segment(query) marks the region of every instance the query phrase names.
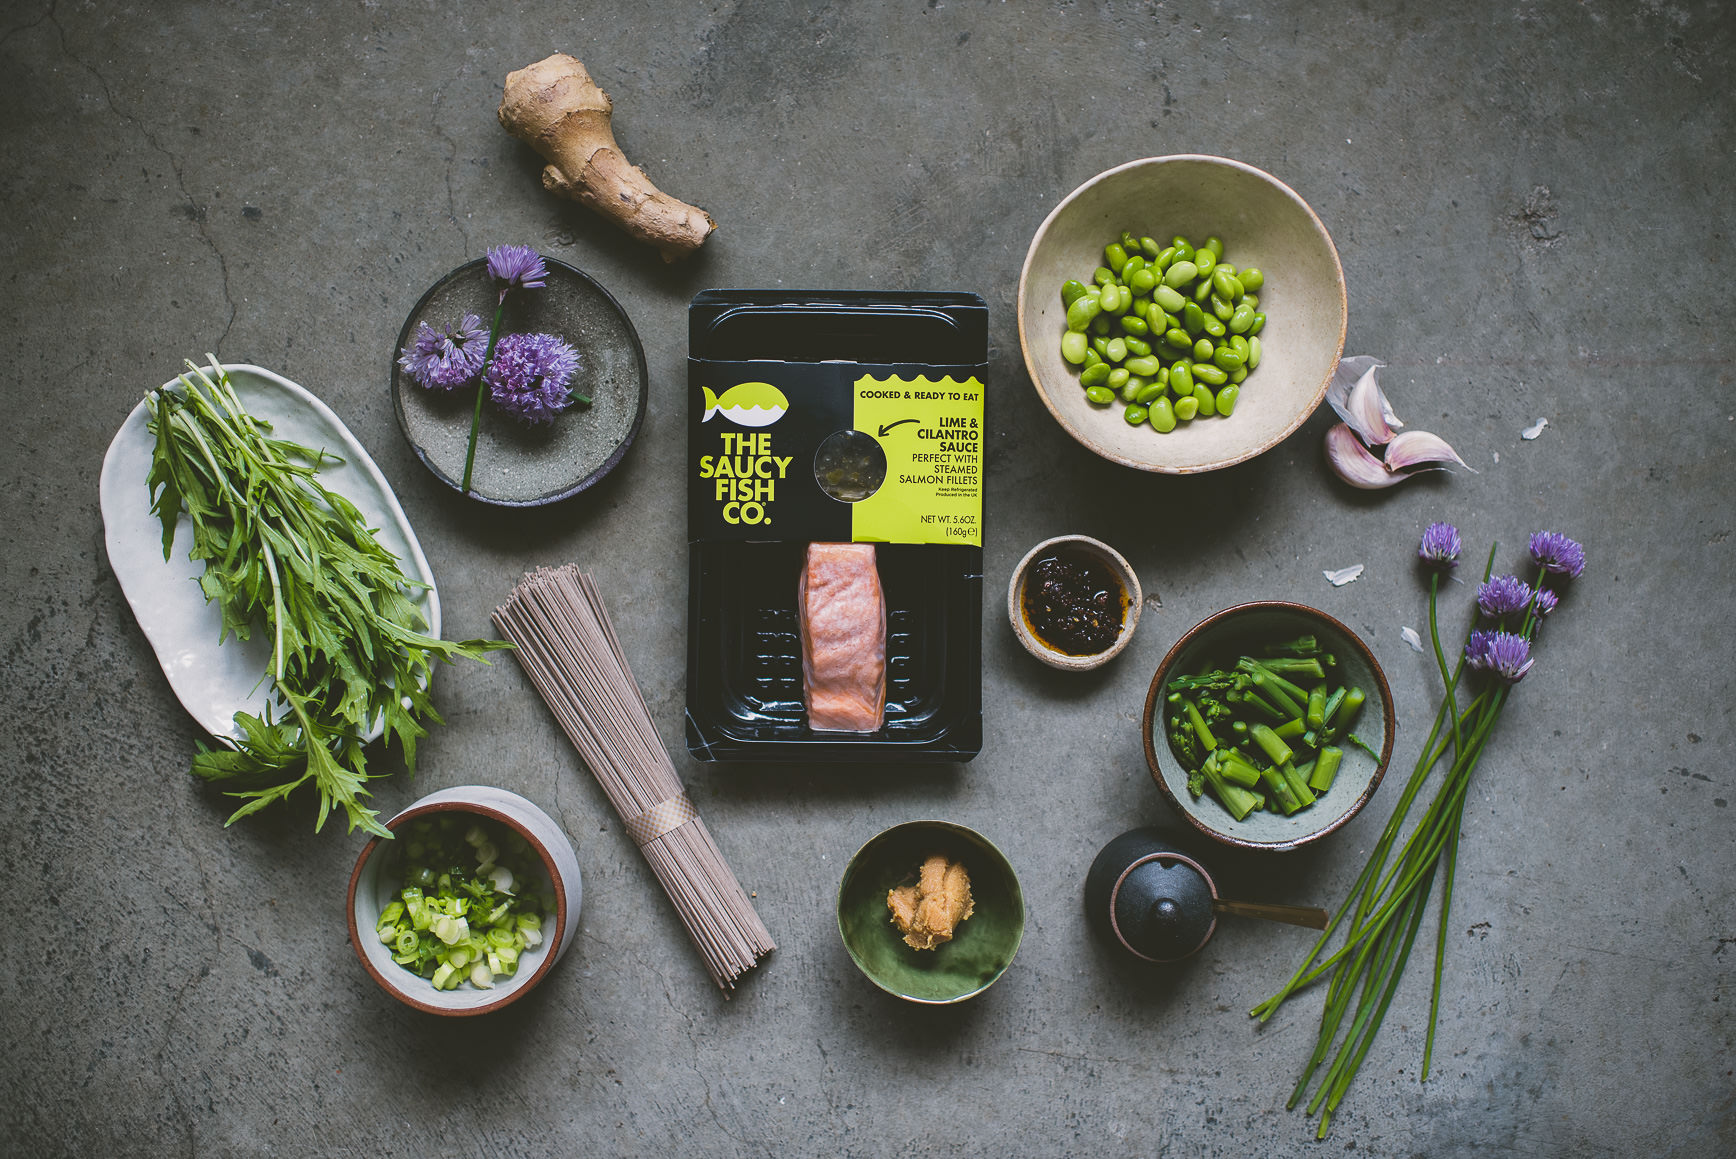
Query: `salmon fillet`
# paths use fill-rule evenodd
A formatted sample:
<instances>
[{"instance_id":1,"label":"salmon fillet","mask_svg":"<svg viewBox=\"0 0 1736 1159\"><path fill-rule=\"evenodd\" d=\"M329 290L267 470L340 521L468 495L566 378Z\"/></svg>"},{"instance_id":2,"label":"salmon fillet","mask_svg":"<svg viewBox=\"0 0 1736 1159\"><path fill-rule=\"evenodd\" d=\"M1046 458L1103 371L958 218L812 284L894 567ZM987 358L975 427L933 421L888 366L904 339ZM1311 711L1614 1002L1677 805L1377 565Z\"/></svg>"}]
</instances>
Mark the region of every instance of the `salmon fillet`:
<instances>
[{"instance_id":1,"label":"salmon fillet","mask_svg":"<svg viewBox=\"0 0 1736 1159\"><path fill-rule=\"evenodd\" d=\"M810 543L798 585L805 700L809 727L819 731L872 732L883 725L886 688L886 608L873 544Z\"/></svg>"}]
</instances>

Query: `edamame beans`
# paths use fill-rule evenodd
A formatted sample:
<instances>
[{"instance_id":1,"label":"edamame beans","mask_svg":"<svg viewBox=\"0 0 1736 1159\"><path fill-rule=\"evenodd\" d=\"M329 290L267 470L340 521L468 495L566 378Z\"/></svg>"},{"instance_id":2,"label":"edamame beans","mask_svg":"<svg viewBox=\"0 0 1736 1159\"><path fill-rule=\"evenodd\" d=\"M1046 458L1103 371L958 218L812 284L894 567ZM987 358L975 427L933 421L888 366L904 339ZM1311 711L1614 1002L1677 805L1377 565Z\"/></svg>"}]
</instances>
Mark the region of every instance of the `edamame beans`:
<instances>
[{"instance_id":1,"label":"edamame beans","mask_svg":"<svg viewBox=\"0 0 1736 1159\"><path fill-rule=\"evenodd\" d=\"M1079 381L1089 403L1104 408L1120 400L1128 425L1147 425L1164 434L1191 420L1233 415L1243 382L1258 368L1263 352L1258 335L1267 320L1256 293L1264 289L1264 272L1253 266L1241 269L1225 259L1225 242L1213 235L1197 245L1178 235L1167 244L1125 231L1105 246L1090 279L1067 279L1060 292L1066 327L1061 340L1062 360L1078 369Z\"/></svg>"}]
</instances>

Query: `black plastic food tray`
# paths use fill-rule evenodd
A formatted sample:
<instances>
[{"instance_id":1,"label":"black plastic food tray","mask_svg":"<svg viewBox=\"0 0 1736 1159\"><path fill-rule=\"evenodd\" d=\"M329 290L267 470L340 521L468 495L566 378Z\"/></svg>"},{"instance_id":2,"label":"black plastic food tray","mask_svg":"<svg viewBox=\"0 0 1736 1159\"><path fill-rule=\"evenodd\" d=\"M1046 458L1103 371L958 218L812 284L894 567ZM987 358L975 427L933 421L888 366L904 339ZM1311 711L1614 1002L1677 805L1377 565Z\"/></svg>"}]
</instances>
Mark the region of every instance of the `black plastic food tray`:
<instances>
[{"instance_id":1,"label":"black plastic food tray","mask_svg":"<svg viewBox=\"0 0 1736 1159\"><path fill-rule=\"evenodd\" d=\"M982 549L974 545L877 544L878 566L888 608L886 722L874 733L814 732L805 722L797 589L806 542L689 542L690 567L686 744L701 761L854 762L967 762L981 750L981 645ZM764 291L706 291L695 298L690 313L690 354L696 359L814 362L840 359L875 364L963 367L986 374L986 306L971 294L795 293Z\"/></svg>"}]
</instances>

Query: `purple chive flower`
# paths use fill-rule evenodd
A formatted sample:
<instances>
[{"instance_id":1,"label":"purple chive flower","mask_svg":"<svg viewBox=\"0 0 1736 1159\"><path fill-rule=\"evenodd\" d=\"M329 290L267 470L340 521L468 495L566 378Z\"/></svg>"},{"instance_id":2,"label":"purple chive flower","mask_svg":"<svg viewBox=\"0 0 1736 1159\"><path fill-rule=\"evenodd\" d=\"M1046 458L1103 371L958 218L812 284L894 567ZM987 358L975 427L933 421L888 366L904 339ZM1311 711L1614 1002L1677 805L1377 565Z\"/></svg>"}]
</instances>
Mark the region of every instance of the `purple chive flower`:
<instances>
[{"instance_id":1,"label":"purple chive flower","mask_svg":"<svg viewBox=\"0 0 1736 1159\"><path fill-rule=\"evenodd\" d=\"M1466 644L1465 655L1467 666L1474 670L1486 670L1489 666L1488 652L1490 643L1497 632L1478 629L1471 632Z\"/></svg>"},{"instance_id":2,"label":"purple chive flower","mask_svg":"<svg viewBox=\"0 0 1736 1159\"><path fill-rule=\"evenodd\" d=\"M1509 684L1517 683L1529 670L1534 662L1530 655L1529 642L1522 636L1506 632L1495 632L1487 641L1484 652L1487 670Z\"/></svg>"},{"instance_id":3,"label":"purple chive flower","mask_svg":"<svg viewBox=\"0 0 1736 1159\"><path fill-rule=\"evenodd\" d=\"M544 287L547 271L542 258L532 247L517 245L503 245L490 248L487 253L487 270L489 275L500 287L501 301L509 290L520 288L531 289Z\"/></svg>"},{"instance_id":4,"label":"purple chive flower","mask_svg":"<svg viewBox=\"0 0 1736 1159\"><path fill-rule=\"evenodd\" d=\"M1532 559L1546 571L1572 578L1579 578L1585 567L1585 553L1581 544L1558 532L1542 531L1530 536L1529 548Z\"/></svg>"},{"instance_id":5,"label":"purple chive flower","mask_svg":"<svg viewBox=\"0 0 1736 1159\"><path fill-rule=\"evenodd\" d=\"M580 364L576 352L562 340L547 334L511 334L499 340L485 379L492 400L497 406L525 422L535 424L550 423L572 400L568 387Z\"/></svg>"},{"instance_id":6,"label":"purple chive flower","mask_svg":"<svg viewBox=\"0 0 1736 1159\"><path fill-rule=\"evenodd\" d=\"M1476 598L1479 607L1485 616L1496 619L1520 613L1531 603L1533 592L1530 586L1516 576L1502 575L1492 578L1479 586Z\"/></svg>"},{"instance_id":7,"label":"purple chive flower","mask_svg":"<svg viewBox=\"0 0 1736 1159\"><path fill-rule=\"evenodd\" d=\"M1462 546L1459 532L1451 524L1443 522L1433 522L1423 532L1418 557L1427 565L1438 567L1454 567Z\"/></svg>"},{"instance_id":8,"label":"purple chive flower","mask_svg":"<svg viewBox=\"0 0 1736 1159\"><path fill-rule=\"evenodd\" d=\"M421 322L414 337L401 353L398 365L424 388L451 390L474 378L482 368L487 335L477 315L465 313L457 324L438 332L425 322Z\"/></svg>"},{"instance_id":9,"label":"purple chive flower","mask_svg":"<svg viewBox=\"0 0 1736 1159\"><path fill-rule=\"evenodd\" d=\"M1539 619L1550 615L1557 607L1560 598L1554 592L1546 588L1539 588L1536 594L1535 608Z\"/></svg>"}]
</instances>

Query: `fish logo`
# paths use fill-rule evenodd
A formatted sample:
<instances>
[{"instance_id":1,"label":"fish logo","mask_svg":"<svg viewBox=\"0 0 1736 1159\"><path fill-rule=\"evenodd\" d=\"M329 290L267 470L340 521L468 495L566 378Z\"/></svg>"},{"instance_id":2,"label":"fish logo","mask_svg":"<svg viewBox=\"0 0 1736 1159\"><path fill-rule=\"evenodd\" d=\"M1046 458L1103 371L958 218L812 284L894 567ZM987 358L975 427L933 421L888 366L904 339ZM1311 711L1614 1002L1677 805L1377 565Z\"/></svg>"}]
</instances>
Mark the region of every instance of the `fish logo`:
<instances>
[{"instance_id":1,"label":"fish logo","mask_svg":"<svg viewBox=\"0 0 1736 1159\"><path fill-rule=\"evenodd\" d=\"M745 382L732 387L719 396L708 387L703 387L705 408L702 422L709 422L718 412L734 424L742 427L757 428L769 426L783 417L789 406L787 398L777 387L765 382Z\"/></svg>"}]
</instances>

